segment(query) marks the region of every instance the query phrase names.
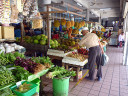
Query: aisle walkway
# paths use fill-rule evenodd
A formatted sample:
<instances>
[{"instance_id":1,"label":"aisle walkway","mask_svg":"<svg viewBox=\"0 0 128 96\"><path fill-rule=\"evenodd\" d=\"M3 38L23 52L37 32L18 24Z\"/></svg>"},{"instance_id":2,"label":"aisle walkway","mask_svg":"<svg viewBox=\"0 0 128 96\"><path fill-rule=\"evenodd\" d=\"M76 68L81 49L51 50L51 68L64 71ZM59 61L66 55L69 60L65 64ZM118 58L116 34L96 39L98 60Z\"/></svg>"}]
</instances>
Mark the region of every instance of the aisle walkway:
<instances>
[{"instance_id":1,"label":"aisle walkway","mask_svg":"<svg viewBox=\"0 0 128 96\"><path fill-rule=\"evenodd\" d=\"M70 93L71 88L75 85L76 82L70 82L69 91L69 96L128 96L128 68L127 66L123 66L122 64L122 60L123 54L122 49L114 47L108 47L107 50L107 55L108 55L110 59L107 65L103 67L103 77L101 81L100 82L96 81L93 82L85 80L85 79L71 92ZM46 96L52 96L52 83L49 79L49 83L44 89L44 91L48 93L47 94ZM83 75L85 72L84 70Z\"/></svg>"}]
</instances>

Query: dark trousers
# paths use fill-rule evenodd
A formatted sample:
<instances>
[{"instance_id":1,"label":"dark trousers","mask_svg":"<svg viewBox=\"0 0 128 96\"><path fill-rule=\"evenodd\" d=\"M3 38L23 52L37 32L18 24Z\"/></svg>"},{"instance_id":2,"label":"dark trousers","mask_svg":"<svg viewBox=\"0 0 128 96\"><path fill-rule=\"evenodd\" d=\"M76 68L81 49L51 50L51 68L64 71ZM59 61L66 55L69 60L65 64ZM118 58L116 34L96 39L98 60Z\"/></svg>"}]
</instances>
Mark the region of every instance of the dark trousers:
<instances>
[{"instance_id":1,"label":"dark trousers","mask_svg":"<svg viewBox=\"0 0 128 96\"><path fill-rule=\"evenodd\" d=\"M102 74L101 65L102 67L101 62L101 57L102 55L101 50L99 46L97 46L89 48L89 56L88 60L89 68L89 77L90 79L94 79L95 67L95 62L97 65L97 77L102 77Z\"/></svg>"}]
</instances>

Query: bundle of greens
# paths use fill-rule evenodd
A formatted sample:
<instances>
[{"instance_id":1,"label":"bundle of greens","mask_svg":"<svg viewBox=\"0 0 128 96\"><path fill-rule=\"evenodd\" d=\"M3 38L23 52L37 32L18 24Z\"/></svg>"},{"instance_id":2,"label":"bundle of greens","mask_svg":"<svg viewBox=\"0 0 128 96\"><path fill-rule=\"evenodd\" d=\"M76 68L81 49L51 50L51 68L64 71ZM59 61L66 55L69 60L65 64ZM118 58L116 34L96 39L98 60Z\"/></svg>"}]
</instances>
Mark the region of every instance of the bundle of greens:
<instances>
[{"instance_id":1,"label":"bundle of greens","mask_svg":"<svg viewBox=\"0 0 128 96\"><path fill-rule=\"evenodd\" d=\"M5 88L7 89L0 90L0 96L17 96L15 95L14 95L10 89L11 88Z\"/></svg>"},{"instance_id":2,"label":"bundle of greens","mask_svg":"<svg viewBox=\"0 0 128 96\"><path fill-rule=\"evenodd\" d=\"M9 61L5 56L5 55L3 51L0 55L0 66L1 66L5 65L9 63Z\"/></svg>"},{"instance_id":3,"label":"bundle of greens","mask_svg":"<svg viewBox=\"0 0 128 96\"><path fill-rule=\"evenodd\" d=\"M25 58L24 54L18 52L12 53L6 53L6 55L3 51L0 55L0 66L6 65L9 64L14 64L14 62L16 59L16 57Z\"/></svg>"},{"instance_id":4,"label":"bundle of greens","mask_svg":"<svg viewBox=\"0 0 128 96\"><path fill-rule=\"evenodd\" d=\"M63 67L61 67L55 66L57 67L52 67L49 71L49 73L45 76L48 78L52 78L53 80L54 77L60 79L67 77L74 76L76 75L75 71L71 71L67 70Z\"/></svg>"},{"instance_id":5,"label":"bundle of greens","mask_svg":"<svg viewBox=\"0 0 128 96\"><path fill-rule=\"evenodd\" d=\"M11 71L9 71L6 67L2 66L0 68L0 86L6 85L15 81L14 76L13 76Z\"/></svg>"},{"instance_id":6,"label":"bundle of greens","mask_svg":"<svg viewBox=\"0 0 128 96\"><path fill-rule=\"evenodd\" d=\"M28 72L30 71L25 70L23 67L17 66L16 66L16 69L11 70L13 74L15 77L16 82L17 81L26 80L28 79L28 77L32 74Z\"/></svg>"},{"instance_id":7,"label":"bundle of greens","mask_svg":"<svg viewBox=\"0 0 128 96\"><path fill-rule=\"evenodd\" d=\"M52 66L50 65L54 65L53 64L50 59L49 57L32 57L31 60L37 63L39 63L45 65L46 68L50 68Z\"/></svg>"}]
</instances>

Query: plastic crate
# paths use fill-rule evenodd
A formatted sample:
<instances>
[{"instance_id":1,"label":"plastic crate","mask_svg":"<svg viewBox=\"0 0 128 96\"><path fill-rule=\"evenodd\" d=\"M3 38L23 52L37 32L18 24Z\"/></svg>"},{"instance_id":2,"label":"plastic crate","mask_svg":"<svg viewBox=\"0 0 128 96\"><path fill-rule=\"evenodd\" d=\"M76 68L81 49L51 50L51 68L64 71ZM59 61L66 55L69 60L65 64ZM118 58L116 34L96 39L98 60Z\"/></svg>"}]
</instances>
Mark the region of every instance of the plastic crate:
<instances>
[{"instance_id":1,"label":"plastic crate","mask_svg":"<svg viewBox=\"0 0 128 96\"><path fill-rule=\"evenodd\" d=\"M30 82L37 84L36 92L39 93L40 87L40 82L41 82L39 78L36 79Z\"/></svg>"},{"instance_id":2,"label":"plastic crate","mask_svg":"<svg viewBox=\"0 0 128 96\"><path fill-rule=\"evenodd\" d=\"M36 93L37 86L38 85L31 82L25 81L21 82L23 84L24 83L31 84L30 89L31 90L26 91L28 92L22 93L18 91L15 90L18 88L17 85L12 86L10 89L18 96L31 96Z\"/></svg>"}]
</instances>

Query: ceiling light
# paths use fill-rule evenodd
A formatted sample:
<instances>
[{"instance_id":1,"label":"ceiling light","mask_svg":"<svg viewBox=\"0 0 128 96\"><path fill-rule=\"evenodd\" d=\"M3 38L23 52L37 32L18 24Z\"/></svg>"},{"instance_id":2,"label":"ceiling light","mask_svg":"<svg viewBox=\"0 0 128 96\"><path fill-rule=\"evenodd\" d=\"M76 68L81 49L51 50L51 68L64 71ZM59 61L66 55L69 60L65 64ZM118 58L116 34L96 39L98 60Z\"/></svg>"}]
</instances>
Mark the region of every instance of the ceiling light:
<instances>
[{"instance_id":1,"label":"ceiling light","mask_svg":"<svg viewBox=\"0 0 128 96\"><path fill-rule=\"evenodd\" d=\"M77 2L77 5L81 6L83 5Z\"/></svg>"},{"instance_id":2,"label":"ceiling light","mask_svg":"<svg viewBox=\"0 0 128 96\"><path fill-rule=\"evenodd\" d=\"M101 8L103 9L99 9L102 10L111 10L111 8Z\"/></svg>"}]
</instances>

